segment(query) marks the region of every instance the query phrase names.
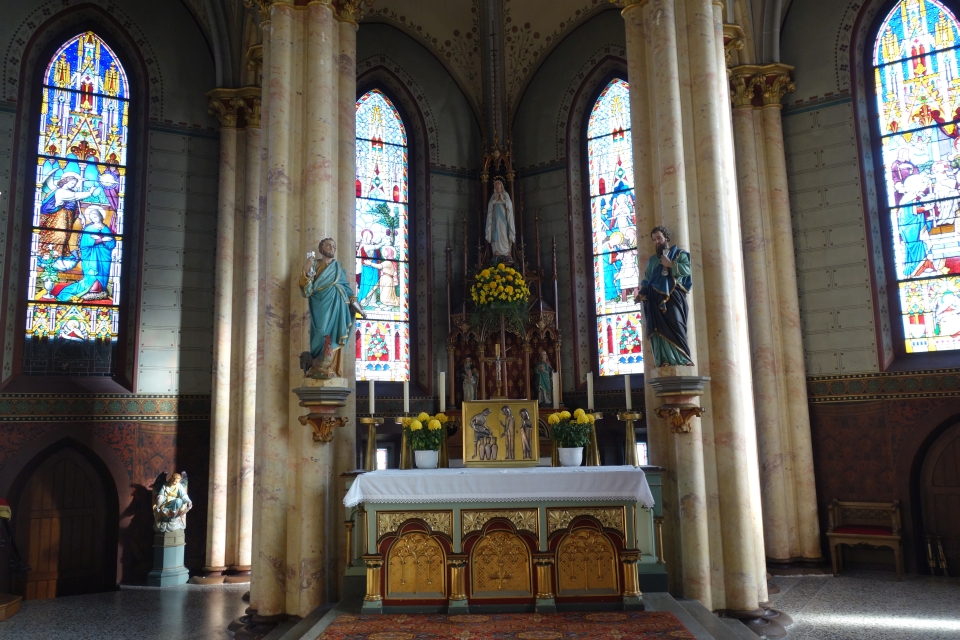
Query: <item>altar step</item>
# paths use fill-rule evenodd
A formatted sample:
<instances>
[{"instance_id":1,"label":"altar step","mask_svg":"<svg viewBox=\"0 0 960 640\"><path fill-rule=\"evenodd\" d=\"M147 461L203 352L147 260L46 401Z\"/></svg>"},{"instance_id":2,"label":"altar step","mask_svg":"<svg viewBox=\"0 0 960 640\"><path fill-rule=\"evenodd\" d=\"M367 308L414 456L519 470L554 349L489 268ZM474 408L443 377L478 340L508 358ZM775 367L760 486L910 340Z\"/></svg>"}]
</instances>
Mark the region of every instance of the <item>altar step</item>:
<instances>
[{"instance_id":1,"label":"altar step","mask_svg":"<svg viewBox=\"0 0 960 640\"><path fill-rule=\"evenodd\" d=\"M676 600L669 593L645 593L643 598L646 611L666 611L675 615L697 640L759 640L757 636L736 619L718 617L703 606L700 602L692 600ZM362 604L362 594L352 594L333 607L320 607L302 620L280 627L262 640L316 640L325 629L339 616L344 614L359 615Z\"/></svg>"}]
</instances>

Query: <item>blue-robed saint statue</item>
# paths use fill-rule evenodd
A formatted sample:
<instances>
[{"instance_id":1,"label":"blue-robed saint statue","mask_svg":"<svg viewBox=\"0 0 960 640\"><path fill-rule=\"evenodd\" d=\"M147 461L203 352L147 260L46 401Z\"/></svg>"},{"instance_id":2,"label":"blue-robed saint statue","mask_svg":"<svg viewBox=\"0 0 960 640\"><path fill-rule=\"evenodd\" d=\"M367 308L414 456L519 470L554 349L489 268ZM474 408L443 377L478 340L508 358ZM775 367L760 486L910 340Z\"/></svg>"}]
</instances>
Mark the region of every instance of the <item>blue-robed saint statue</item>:
<instances>
[{"instance_id":1,"label":"blue-robed saint statue","mask_svg":"<svg viewBox=\"0 0 960 640\"><path fill-rule=\"evenodd\" d=\"M353 332L355 314L363 315L346 272L335 258L336 244L332 237L321 240L318 247L320 258L316 258L314 252L309 252L299 279L299 284L303 297L309 299L310 323L310 352L301 354L301 366L308 377L319 379L328 379L342 376L341 353Z\"/></svg>"},{"instance_id":2,"label":"blue-robed saint statue","mask_svg":"<svg viewBox=\"0 0 960 640\"><path fill-rule=\"evenodd\" d=\"M503 182L497 178L494 182L494 191L488 202L487 215L485 227L485 238L491 246L493 256L501 261L512 263L511 249L515 241L515 231L514 212L511 198L504 188Z\"/></svg>"},{"instance_id":3,"label":"blue-robed saint statue","mask_svg":"<svg viewBox=\"0 0 960 640\"><path fill-rule=\"evenodd\" d=\"M66 302L85 300L105 300L111 297L108 287L108 282L113 261L113 251L116 246L116 240L109 227L103 223L104 213L100 207L94 206L87 208L83 214L85 223L78 245L80 264L83 275L81 279L61 289L56 296L58 300Z\"/></svg>"},{"instance_id":4,"label":"blue-robed saint statue","mask_svg":"<svg viewBox=\"0 0 960 640\"><path fill-rule=\"evenodd\" d=\"M690 257L689 253L669 244L670 237L667 228L658 225L650 232L657 251L648 260L637 298L643 305L643 323L651 343L656 366L693 365L687 338L687 326L688 306L686 297L692 286Z\"/></svg>"}]
</instances>

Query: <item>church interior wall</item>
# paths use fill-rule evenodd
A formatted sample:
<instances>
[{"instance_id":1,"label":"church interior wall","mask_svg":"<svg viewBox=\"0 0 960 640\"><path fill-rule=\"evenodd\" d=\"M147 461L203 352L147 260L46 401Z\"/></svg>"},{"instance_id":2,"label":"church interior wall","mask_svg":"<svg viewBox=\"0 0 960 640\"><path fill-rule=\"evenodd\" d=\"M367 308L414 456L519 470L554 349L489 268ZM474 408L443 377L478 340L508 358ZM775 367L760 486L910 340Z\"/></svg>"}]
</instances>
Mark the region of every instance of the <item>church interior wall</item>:
<instances>
[{"instance_id":1,"label":"church interior wall","mask_svg":"<svg viewBox=\"0 0 960 640\"><path fill-rule=\"evenodd\" d=\"M0 233L0 255L5 264L11 257L10 244L19 240L20 221L8 216L24 216L21 198L13 211L8 210L16 176L11 175L14 137L20 99L18 81L24 46L50 18L91 4L123 27L140 49L149 77L149 120L145 126L146 166L130 166L141 179L143 210L142 265L124 264L127 273L140 271L139 311L136 386L129 393L110 395L91 393L0 394L0 496L7 496L15 479L42 448L65 436L93 443L91 451L110 450L127 479L117 487L120 512L118 579L130 582L142 581L152 566L152 538L149 488L160 471L187 470L195 504L187 534L187 565L199 569L204 560L209 428L213 310L212 300L219 144L215 120L207 112L205 93L216 86L214 58L202 31L181 2L127 3L120 8L108 0L24 2L0 1L0 50L6 52L0 103L0 224L5 231L16 225L16 233ZM16 319L13 332L4 335L4 353L13 352L13 340L20 340L20 318ZM5 290L11 282L0 281Z\"/></svg>"},{"instance_id":2,"label":"church interior wall","mask_svg":"<svg viewBox=\"0 0 960 640\"><path fill-rule=\"evenodd\" d=\"M551 251L554 237L557 245L559 308L559 322L564 346L562 354L563 388L567 393L579 387L592 367L591 349L595 349L595 328L588 326L593 298L589 292L573 300L572 274L588 267L575 250L574 243L580 243L585 254L591 252L589 231L579 238L571 238L571 215L586 218L585 211L571 211L571 188L579 189L587 177L583 168L569 167L567 153L569 127L583 127L583 122L570 123L573 103L582 93L593 94L601 87L584 85L600 82L594 75L596 67L612 59L625 60L625 33L619 11L604 11L590 18L568 34L545 58L518 99L512 125L515 160L523 202L523 220L528 262L535 265L535 215L540 217L541 258L547 277L552 277ZM579 365L580 378L575 378L575 358ZM553 304L552 290L548 290L545 297ZM579 319L576 333L573 318ZM622 63L623 78L627 74Z\"/></svg>"}]
</instances>

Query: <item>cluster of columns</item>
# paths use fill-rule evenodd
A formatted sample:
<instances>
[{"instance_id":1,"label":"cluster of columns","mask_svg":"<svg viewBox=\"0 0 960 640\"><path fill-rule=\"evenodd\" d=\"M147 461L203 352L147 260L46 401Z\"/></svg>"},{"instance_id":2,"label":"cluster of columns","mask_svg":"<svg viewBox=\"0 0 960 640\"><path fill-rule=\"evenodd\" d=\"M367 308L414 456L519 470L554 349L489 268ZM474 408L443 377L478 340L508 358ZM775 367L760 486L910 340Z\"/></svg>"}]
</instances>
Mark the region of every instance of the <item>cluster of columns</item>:
<instances>
[{"instance_id":1,"label":"cluster of columns","mask_svg":"<svg viewBox=\"0 0 960 640\"><path fill-rule=\"evenodd\" d=\"M663 224L672 232L672 243L691 252L694 286L689 295L688 338L695 365L691 367L656 367L651 357L645 360L647 420L652 462L667 469L663 500L667 560L673 592L701 601L706 607L746 618L761 616L767 598L766 559L818 558L820 554L794 259L779 104L790 82L783 65L739 67L733 71L733 92L728 83L728 49L737 47L741 30L724 26L722 3L709 0L620 0L626 31L638 228L644 231ZM655 413L665 399L656 397L657 378L706 375L711 379L701 399L705 415L692 417L680 428ZM761 104L742 108L738 88L743 81ZM642 268L653 251L652 242L638 242L638 261Z\"/></svg>"},{"instance_id":2,"label":"cluster of columns","mask_svg":"<svg viewBox=\"0 0 960 640\"><path fill-rule=\"evenodd\" d=\"M782 96L795 88L789 77L793 68L783 64L745 65L732 67L730 78L745 270L747 277L747 295L763 506L766 556L775 561L819 560L822 556L816 500L810 428L792 226L787 181L781 109Z\"/></svg>"},{"instance_id":3,"label":"cluster of columns","mask_svg":"<svg viewBox=\"0 0 960 640\"><path fill-rule=\"evenodd\" d=\"M218 219L216 244L214 349L213 353L212 408L205 577L198 580L206 583L222 581L224 572L245 579L250 574L252 545L257 327L260 167L260 87L248 86L238 89L216 89L207 94L209 109L219 120L221 141L219 165Z\"/></svg>"}]
</instances>

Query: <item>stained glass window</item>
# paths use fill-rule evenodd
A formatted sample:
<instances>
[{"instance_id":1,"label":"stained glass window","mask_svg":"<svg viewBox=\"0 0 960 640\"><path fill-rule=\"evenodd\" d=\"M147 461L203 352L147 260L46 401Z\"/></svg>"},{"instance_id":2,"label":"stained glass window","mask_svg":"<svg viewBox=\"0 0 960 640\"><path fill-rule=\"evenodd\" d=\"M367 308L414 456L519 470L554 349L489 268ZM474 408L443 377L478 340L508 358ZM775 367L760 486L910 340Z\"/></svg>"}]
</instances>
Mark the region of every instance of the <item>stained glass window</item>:
<instances>
[{"instance_id":1,"label":"stained glass window","mask_svg":"<svg viewBox=\"0 0 960 640\"><path fill-rule=\"evenodd\" d=\"M356 115L356 225L357 241L356 276L358 299L368 317L356 321L356 376L360 380L409 381L410 342L409 319L408 166L407 138L403 122L391 101L379 89L373 89L358 99Z\"/></svg>"},{"instance_id":2,"label":"stained glass window","mask_svg":"<svg viewBox=\"0 0 960 640\"><path fill-rule=\"evenodd\" d=\"M128 133L129 87L125 71L111 49L92 31L73 36L54 53L43 75L35 191L32 214L23 372L29 375L72 375L109 376L114 372L119 316Z\"/></svg>"},{"instance_id":3,"label":"stained glass window","mask_svg":"<svg viewBox=\"0 0 960 640\"><path fill-rule=\"evenodd\" d=\"M628 82L615 78L605 88L592 108L587 127L589 178L597 333L600 375L643 373L641 305L633 301L641 280L636 257L637 238Z\"/></svg>"}]
</instances>

